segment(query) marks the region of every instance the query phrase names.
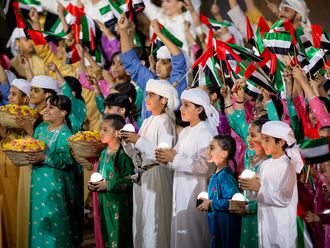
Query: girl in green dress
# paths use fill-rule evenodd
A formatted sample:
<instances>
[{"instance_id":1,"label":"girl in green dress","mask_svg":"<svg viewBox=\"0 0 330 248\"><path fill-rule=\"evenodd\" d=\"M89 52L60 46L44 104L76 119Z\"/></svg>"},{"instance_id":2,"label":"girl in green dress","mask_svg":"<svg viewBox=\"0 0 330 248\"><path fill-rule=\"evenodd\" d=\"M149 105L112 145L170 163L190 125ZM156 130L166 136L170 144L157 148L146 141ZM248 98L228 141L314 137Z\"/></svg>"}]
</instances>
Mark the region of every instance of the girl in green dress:
<instances>
[{"instance_id":1,"label":"girl in green dress","mask_svg":"<svg viewBox=\"0 0 330 248\"><path fill-rule=\"evenodd\" d=\"M69 116L71 112L71 102L68 97L59 95L52 95L46 99L46 107L44 111L44 122L37 127L34 133L34 138L43 141L47 146L44 152L33 154L29 154L29 161L33 166L31 180L30 207L29 247L52 247L56 248L65 247L78 247L82 241L81 230L82 226L80 221L83 217L80 215L82 207L78 198L81 189L77 188L78 183L76 163L73 162L67 140L72 134Z\"/></svg>"},{"instance_id":2,"label":"girl in green dress","mask_svg":"<svg viewBox=\"0 0 330 248\"><path fill-rule=\"evenodd\" d=\"M97 171L102 175L103 179L96 183L89 182L88 188L93 191L97 191L97 201L94 201L94 195L93 198L94 208L94 218L100 222L94 221L95 233L96 247L133 247L132 242L132 190L133 184L130 178L133 173L134 168L132 160L126 154L121 146L119 138L116 136L116 132L123 128L125 121L120 115L106 115L101 123L100 134L102 143L106 143L108 146L101 154Z\"/></svg>"}]
</instances>

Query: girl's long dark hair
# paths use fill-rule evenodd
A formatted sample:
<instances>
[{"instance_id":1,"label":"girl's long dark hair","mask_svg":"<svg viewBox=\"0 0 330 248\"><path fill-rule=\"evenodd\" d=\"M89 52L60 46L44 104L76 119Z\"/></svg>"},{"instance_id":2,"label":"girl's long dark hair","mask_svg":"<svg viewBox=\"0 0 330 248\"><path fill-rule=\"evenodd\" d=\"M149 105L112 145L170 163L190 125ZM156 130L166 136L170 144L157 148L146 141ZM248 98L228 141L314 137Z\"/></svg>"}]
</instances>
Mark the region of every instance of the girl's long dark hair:
<instances>
[{"instance_id":1,"label":"girl's long dark hair","mask_svg":"<svg viewBox=\"0 0 330 248\"><path fill-rule=\"evenodd\" d=\"M47 97L46 101L50 100L49 101L49 103L53 106L57 107L59 109L67 112L66 116L65 117L65 121L70 130L72 131L72 125L69 116L71 113L72 106L71 101L69 98L63 95L52 95L48 97Z\"/></svg>"},{"instance_id":2,"label":"girl's long dark hair","mask_svg":"<svg viewBox=\"0 0 330 248\"><path fill-rule=\"evenodd\" d=\"M71 89L72 92L75 92L75 97L80 100L84 102L84 100L81 94L82 94L82 87L80 82L77 78L69 76L65 76L64 78L65 80L68 84Z\"/></svg>"},{"instance_id":3,"label":"girl's long dark hair","mask_svg":"<svg viewBox=\"0 0 330 248\"><path fill-rule=\"evenodd\" d=\"M221 134L214 137L214 138L218 143L221 149L228 152L228 156L227 159L228 161L232 161L234 166L234 175L237 180L238 176L237 165L235 158L236 148L236 142L234 138L229 135L223 134Z\"/></svg>"}]
</instances>

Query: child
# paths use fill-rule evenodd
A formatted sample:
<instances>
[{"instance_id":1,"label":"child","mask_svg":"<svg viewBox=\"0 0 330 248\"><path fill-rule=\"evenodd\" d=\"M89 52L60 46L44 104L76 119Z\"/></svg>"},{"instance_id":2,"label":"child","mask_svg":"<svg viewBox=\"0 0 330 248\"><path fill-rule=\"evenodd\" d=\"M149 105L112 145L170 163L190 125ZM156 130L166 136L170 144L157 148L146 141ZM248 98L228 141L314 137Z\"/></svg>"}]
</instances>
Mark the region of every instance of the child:
<instances>
[{"instance_id":1,"label":"child","mask_svg":"<svg viewBox=\"0 0 330 248\"><path fill-rule=\"evenodd\" d=\"M76 185L76 177L77 166L72 159L69 146L67 140L72 134L70 120L69 116L71 112L71 103L68 97L60 95L52 95L46 99L46 107L44 113L44 122L39 125L34 133L34 138L43 141L48 146L44 152L29 154L28 159L33 166L31 178L30 211L29 247L43 247L46 245L53 247L73 247L78 246L82 241L82 237L77 235L82 227L79 223L82 216L79 215L82 206L78 206L76 197L79 190Z\"/></svg>"},{"instance_id":2,"label":"child","mask_svg":"<svg viewBox=\"0 0 330 248\"><path fill-rule=\"evenodd\" d=\"M73 134L81 130L84 121L86 117L86 105L84 100L81 94L82 92L82 87L79 81L74 77L69 76L63 77L61 73L55 64L51 62L48 65L48 69L56 74L56 79L60 88L61 88L63 95L67 96L71 100L72 108L72 115L71 113L70 118L72 124L73 130Z\"/></svg>"},{"instance_id":3,"label":"child","mask_svg":"<svg viewBox=\"0 0 330 248\"><path fill-rule=\"evenodd\" d=\"M125 121L120 115L106 115L103 119L100 130L100 135L102 143L106 143L108 146L101 154L97 171L102 175L103 180L97 183L91 183L90 181L88 186L90 190L97 190L98 204L93 207L99 209L93 211L100 214L93 217L99 219L100 223L95 222L95 232L100 225L102 233L102 239L96 238L96 247L132 247L132 183L130 176L133 172L133 162L125 153L115 132L123 128ZM97 231L95 233L97 238Z\"/></svg>"},{"instance_id":4,"label":"child","mask_svg":"<svg viewBox=\"0 0 330 248\"><path fill-rule=\"evenodd\" d=\"M176 141L175 123L171 111L179 106L179 102L175 88L168 82L164 80L154 80L152 79L147 82L146 89L147 93L146 102L147 110L151 111L152 115L144 121L138 134L125 132L121 132L121 137L128 143L133 143L125 145L125 151L136 160L137 156L141 156L142 160L142 165L135 165L140 166L143 171L140 181L142 185L134 184L134 200L133 229L134 247L170 247L170 237L172 197L172 175L170 170L164 166L160 166L155 159L155 149L162 143L166 143L169 147L173 147Z\"/></svg>"},{"instance_id":5,"label":"child","mask_svg":"<svg viewBox=\"0 0 330 248\"><path fill-rule=\"evenodd\" d=\"M168 80L171 84L178 83L177 87L179 96L187 86L185 78L187 67L184 54L178 47L162 34L157 20L153 20L151 24L154 30L157 35L165 45L161 50L165 51L161 54L158 50L157 55L156 74L150 71L147 67L142 64L133 49L129 41L129 33L128 35L129 22L125 15L122 15L118 22L118 26L120 35L121 49L122 53L120 58L127 72L130 73L131 77L145 93L146 84L149 79L157 79ZM142 120L146 119L151 114L146 112L145 102L142 103Z\"/></svg>"},{"instance_id":6,"label":"child","mask_svg":"<svg viewBox=\"0 0 330 248\"><path fill-rule=\"evenodd\" d=\"M239 192L238 184L231 169L228 165L229 160L234 160L236 149L236 142L230 135L219 135L214 137L209 146L208 151L208 162L216 164L216 170L210 180L208 188L208 199L202 199L203 203L196 208L201 211L209 211L208 216L212 247L240 247L240 240L238 235L241 230L241 216L229 212L229 201L233 196L234 194Z\"/></svg>"},{"instance_id":7,"label":"child","mask_svg":"<svg viewBox=\"0 0 330 248\"><path fill-rule=\"evenodd\" d=\"M0 220L0 224L3 228L2 239L0 242L0 247L16 247L16 237L17 231L16 227L21 227L21 225L17 225L17 207L19 199L18 194L19 180L21 180L22 174L20 178L21 171L25 171L26 166L16 167L1 149L0 152L0 179L1 183L0 196L3 199L0 203L0 213L2 217ZM28 98L30 90L30 82L23 79L14 79L10 88L8 100L10 104L25 105L28 103ZM9 142L15 138L22 137L27 134L23 131L18 129L4 128L0 126L1 145ZM25 228L27 228L28 223L26 222Z\"/></svg>"},{"instance_id":8,"label":"child","mask_svg":"<svg viewBox=\"0 0 330 248\"><path fill-rule=\"evenodd\" d=\"M205 151L211 141L213 136L217 134L217 129L219 118L217 110L210 104L210 100L208 95L205 91L195 88L183 92L181 98L182 102L181 111L181 116L183 121L189 122L189 126L183 129L179 135L178 141L174 149L157 150L156 155L157 161L163 163L169 163L169 167L174 171L172 220L171 235L171 247L207 247L209 243L207 228L207 215L196 210L196 200L199 193L207 190L207 180L210 170L207 161Z\"/></svg>"},{"instance_id":9,"label":"child","mask_svg":"<svg viewBox=\"0 0 330 248\"><path fill-rule=\"evenodd\" d=\"M257 196L258 208L258 221L259 247L296 247L296 239L297 235L296 218L298 198L296 182L296 175L297 165L296 154L292 153L290 155L292 159L286 154L292 151L286 148L292 146L296 141L292 130L289 125L281 121L269 121L262 126L263 139L262 144L266 155L270 155L272 157L261 164L259 173L260 181L257 177L250 179L240 179L240 184L242 189L253 190L258 192Z\"/></svg>"},{"instance_id":10,"label":"child","mask_svg":"<svg viewBox=\"0 0 330 248\"><path fill-rule=\"evenodd\" d=\"M136 131L138 130L138 126L135 120L131 117L130 112L131 103L127 95L122 93L110 93L104 101L103 98L97 97L95 98L99 111L105 115L113 114L117 114L125 118L126 123L130 123L134 126Z\"/></svg>"},{"instance_id":11,"label":"child","mask_svg":"<svg viewBox=\"0 0 330 248\"><path fill-rule=\"evenodd\" d=\"M262 136L261 131L262 125L266 123L269 119L261 119L263 118L254 120L249 126L247 130L244 130L246 126L240 130L244 133L247 131L247 137L244 136L243 139L246 144L248 148L246 152L247 163L244 169L248 169L258 174L259 172L260 166L262 162L269 158L262 147ZM257 210L257 203L255 199L255 192L248 191L244 191L244 194L247 199L247 205L243 206L237 213L243 216L242 220L241 241L241 246L251 247L258 247L258 233Z\"/></svg>"}]
</instances>

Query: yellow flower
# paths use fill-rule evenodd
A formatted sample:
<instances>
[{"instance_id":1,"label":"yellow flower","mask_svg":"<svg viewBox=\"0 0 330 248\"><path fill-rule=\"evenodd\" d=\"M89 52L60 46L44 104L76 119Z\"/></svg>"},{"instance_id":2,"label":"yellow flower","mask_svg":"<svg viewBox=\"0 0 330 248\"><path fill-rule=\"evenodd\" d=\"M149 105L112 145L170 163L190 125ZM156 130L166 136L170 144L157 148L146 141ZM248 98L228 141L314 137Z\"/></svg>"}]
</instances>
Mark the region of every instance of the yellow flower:
<instances>
[{"instance_id":1,"label":"yellow flower","mask_svg":"<svg viewBox=\"0 0 330 248\"><path fill-rule=\"evenodd\" d=\"M29 116L36 117L38 116L38 112L35 110L25 105L20 106L15 104L8 104L4 106L2 106L0 107L0 111L2 111L15 115Z\"/></svg>"},{"instance_id":2,"label":"yellow flower","mask_svg":"<svg viewBox=\"0 0 330 248\"><path fill-rule=\"evenodd\" d=\"M72 142L83 141L96 142L100 142L100 137L99 132L95 131L81 131L77 133L68 138L68 141Z\"/></svg>"},{"instance_id":3,"label":"yellow flower","mask_svg":"<svg viewBox=\"0 0 330 248\"><path fill-rule=\"evenodd\" d=\"M44 151L46 147L45 143L39 140L37 140L31 137L25 137L27 138L15 139L10 142L3 145L3 149L6 150L22 152L35 152Z\"/></svg>"}]
</instances>

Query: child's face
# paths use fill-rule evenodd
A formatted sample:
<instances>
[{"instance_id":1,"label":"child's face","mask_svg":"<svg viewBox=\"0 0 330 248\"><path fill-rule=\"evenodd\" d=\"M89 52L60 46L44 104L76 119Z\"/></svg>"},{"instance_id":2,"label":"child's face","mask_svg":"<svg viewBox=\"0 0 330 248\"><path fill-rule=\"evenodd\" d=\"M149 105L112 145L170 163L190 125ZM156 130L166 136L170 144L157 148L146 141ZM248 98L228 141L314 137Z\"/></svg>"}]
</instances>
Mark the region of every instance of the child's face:
<instances>
[{"instance_id":1,"label":"child's face","mask_svg":"<svg viewBox=\"0 0 330 248\"><path fill-rule=\"evenodd\" d=\"M263 154L262 141L262 136L258 126L253 125L251 124L248 129L248 136L247 138L249 149L255 151L257 155L260 155L262 152Z\"/></svg>"},{"instance_id":2,"label":"child's face","mask_svg":"<svg viewBox=\"0 0 330 248\"><path fill-rule=\"evenodd\" d=\"M221 149L217 140L215 139L213 139L210 144L208 148L208 162L212 162L216 164L217 165L223 165L227 163L228 151L225 151Z\"/></svg>"},{"instance_id":3,"label":"child's face","mask_svg":"<svg viewBox=\"0 0 330 248\"><path fill-rule=\"evenodd\" d=\"M120 58L118 54L117 56L115 56L112 62L111 67L112 74L114 78L121 79L125 78L127 75L127 74L120 60Z\"/></svg>"},{"instance_id":4,"label":"child's face","mask_svg":"<svg viewBox=\"0 0 330 248\"><path fill-rule=\"evenodd\" d=\"M172 67L171 65L171 61L167 59L158 59L156 63L156 72L157 76L161 79L165 79L169 78Z\"/></svg>"},{"instance_id":5,"label":"child's face","mask_svg":"<svg viewBox=\"0 0 330 248\"><path fill-rule=\"evenodd\" d=\"M277 154L283 151L282 147L284 146L283 142L279 142L276 144L275 140L273 137L266 135L262 135L262 146L264 150L266 155L272 155Z\"/></svg>"},{"instance_id":6,"label":"child's face","mask_svg":"<svg viewBox=\"0 0 330 248\"><path fill-rule=\"evenodd\" d=\"M43 89L35 87L31 87L30 100L30 104L36 104L36 105L40 104L45 101L46 96Z\"/></svg>"},{"instance_id":7,"label":"child's face","mask_svg":"<svg viewBox=\"0 0 330 248\"><path fill-rule=\"evenodd\" d=\"M118 106L105 106L104 114L107 115L113 114L117 114L123 117L124 119L125 117L125 109Z\"/></svg>"},{"instance_id":8,"label":"child's face","mask_svg":"<svg viewBox=\"0 0 330 248\"><path fill-rule=\"evenodd\" d=\"M177 0L162 0L161 5L165 14L165 15L170 16L168 17L174 16L180 13L180 9L182 8L182 2L181 2Z\"/></svg>"},{"instance_id":9,"label":"child's face","mask_svg":"<svg viewBox=\"0 0 330 248\"><path fill-rule=\"evenodd\" d=\"M31 39L27 39L23 37L18 40L17 39L17 44L16 44L20 51L21 49L23 53L34 53L35 49L34 51L34 43Z\"/></svg>"},{"instance_id":10,"label":"child's face","mask_svg":"<svg viewBox=\"0 0 330 248\"><path fill-rule=\"evenodd\" d=\"M190 122L195 120L199 118L199 115L202 111L202 109L197 107L192 103L186 100L182 100L182 104L180 108L181 116L182 120L186 122Z\"/></svg>"},{"instance_id":11,"label":"child's face","mask_svg":"<svg viewBox=\"0 0 330 248\"><path fill-rule=\"evenodd\" d=\"M25 96L23 96L23 94L19 89L14 86L11 86L9 94L8 99L11 105L12 104L22 105L26 104L27 97Z\"/></svg>"},{"instance_id":12,"label":"child's face","mask_svg":"<svg viewBox=\"0 0 330 248\"><path fill-rule=\"evenodd\" d=\"M50 123L54 123L61 119L64 121L64 119L66 115L66 111L62 110L55 106L50 104L49 99L46 104L46 107L44 111L43 120L46 122Z\"/></svg>"},{"instance_id":13,"label":"child's face","mask_svg":"<svg viewBox=\"0 0 330 248\"><path fill-rule=\"evenodd\" d=\"M116 131L111 125L112 120L103 120L101 123L100 131L100 135L101 141L102 143L106 143L110 142L114 139L116 138Z\"/></svg>"},{"instance_id":14,"label":"child's face","mask_svg":"<svg viewBox=\"0 0 330 248\"><path fill-rule=\"evenodd\" d=\"M164 108L164 104L162 104L162 100L163 101L160 96L152 92L147 92L146 95L145 100L146 104L146 108L147 110L152 112L159 111L163 108Z\"/></svg>"}]
</instances>

